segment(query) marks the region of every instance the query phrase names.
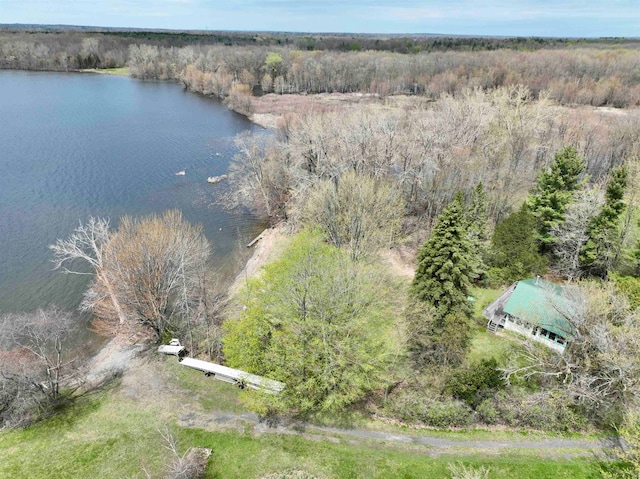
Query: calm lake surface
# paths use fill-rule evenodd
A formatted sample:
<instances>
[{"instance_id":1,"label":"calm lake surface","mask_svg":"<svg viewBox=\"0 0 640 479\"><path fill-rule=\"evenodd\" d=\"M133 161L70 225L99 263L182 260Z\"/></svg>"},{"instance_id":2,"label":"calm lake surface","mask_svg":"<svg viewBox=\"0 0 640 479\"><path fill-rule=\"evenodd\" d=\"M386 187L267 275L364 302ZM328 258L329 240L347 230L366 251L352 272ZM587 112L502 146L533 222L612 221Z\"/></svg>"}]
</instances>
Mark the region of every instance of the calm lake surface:
<instances>
[{"instance_id":1,"label":"calm lake surface","mask_svg":"<svg viewBox=\"0 0 640 479\"><path fill-rule=\"evenodd\" d=\"M122 215L144 215L179 208L189 222L202 223L215 251L214 264L230 273L237 265L237 250L264 227L256 217L226 212L214 203L224 185L209 185L206 177L224 174L235 152L233 137L243 130L262 130L243 117L228 110L217 101L186 92L177 84L143 82L124 77L86 74L64 74L0 71L0 313L31 310L53 303L76 309L87 286L87 278L52 271L50 244L69 236L77 225L91 216L108 217L115 227ZM179 170L186 170L186 176L175 176Z\"/></svg>"}]
</instances>

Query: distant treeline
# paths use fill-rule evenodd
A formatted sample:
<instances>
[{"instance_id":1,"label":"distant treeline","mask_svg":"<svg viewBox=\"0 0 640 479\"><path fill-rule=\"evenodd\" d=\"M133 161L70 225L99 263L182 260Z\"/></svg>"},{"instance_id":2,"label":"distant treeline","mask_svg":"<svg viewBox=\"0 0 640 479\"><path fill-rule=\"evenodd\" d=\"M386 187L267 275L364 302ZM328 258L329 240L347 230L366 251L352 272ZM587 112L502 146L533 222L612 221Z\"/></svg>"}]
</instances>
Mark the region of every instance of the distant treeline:
<instances>
[{"instance_id":1,"label":"distant treeline","mask_svg":"<svg viewBox=\"0 0 640 479\"><path fill-rule=\"evenodd\" d=\"M303 50L359 51L364 50L387 51L399 53L413 53L437 51L486 51L502 49L527 50L550 49L584 46L623 46L629 48L640 48L640 40L633 38L570 38L528 37L452 36L432 34L378 34L322 33L223 31L144 30L121 28L65 26L27 25L6 25L0 29L15 34L48 34L56 35L77 33L108 36L168 47L181 47L189 45L215 45L238 46L257 45L274 46L281 45Z\"/></svg>"},{"instance_id":2,"label":"distant treeline","mask_svg":"<svg viewBox=\"0 0 640 479\"><path fill-rule=\"evenodd\" d=\"M580 40L534 38L396 37L382 38L344 35L312 36L285 34L115 31L93 32L54 30L50 31L0 30L0 68L38 70L70 71L88 68L110 68L128 66L136 78L179 80L192 91L224 97L235 94L355 92L375 94L382 96L401 93L422 94L436 98L445 93L455 95L469 87L487 90L506 86L525 85L535 95L547 90L551 98L563 104L626 107L640 105L640 41L624 39Z\"/></svg>"}]
</instances>

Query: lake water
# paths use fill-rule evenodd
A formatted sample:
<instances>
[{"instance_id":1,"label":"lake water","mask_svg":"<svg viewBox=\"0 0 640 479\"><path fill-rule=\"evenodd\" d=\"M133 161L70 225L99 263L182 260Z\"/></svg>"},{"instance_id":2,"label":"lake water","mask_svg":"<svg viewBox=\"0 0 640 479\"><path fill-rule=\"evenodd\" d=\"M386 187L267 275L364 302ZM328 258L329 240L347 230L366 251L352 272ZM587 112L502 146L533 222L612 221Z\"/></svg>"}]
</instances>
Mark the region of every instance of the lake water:
<instances>
[{"instance_id":1,"label":"lake water","mask_svg":"<svg viewBox=\"0 0 640 479\"><path fill-rule=\"evenodd\" d=\"M142 82L128 78L88 74L64 74L0 71L0 313L31 310L52 303L75 309L87 285L87 278L52 271L50 244L71 234L75 227L90 216L109 217L114 226L121 215L144 215L178 207L189 222L203 224L207 236L214 246L214 265L232 271L238 248L261 230L262 222L248 214L231 214L214 204L224 185L209 185L206 177L224 174L235 152L233 137L243 130L261 130L245 118L228 110L217 101L186 92L178 84ZM179 170L186 170L186 176L175 176Z\"/></svg>"}]
</instances>

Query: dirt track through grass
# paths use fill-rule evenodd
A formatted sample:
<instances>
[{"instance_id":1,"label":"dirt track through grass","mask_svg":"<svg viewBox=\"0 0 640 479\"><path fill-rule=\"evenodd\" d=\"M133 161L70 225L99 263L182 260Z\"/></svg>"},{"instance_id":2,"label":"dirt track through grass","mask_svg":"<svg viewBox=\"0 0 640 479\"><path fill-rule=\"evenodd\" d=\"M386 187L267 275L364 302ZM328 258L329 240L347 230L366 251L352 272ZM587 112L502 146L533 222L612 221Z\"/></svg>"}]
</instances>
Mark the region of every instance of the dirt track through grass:
<instances>
[{"instance_id":1,"label":"dirt track through grass","mask_svg":"<svg viewBox=\"0 0 640 479\"><path fill-rule=\"evenodd\" d=\"M299 435L306 438L317 440L369 443L373 442L387 444L392 447L416 447L436 454L475 453L506 454L516 452L520 454L533 454L546 457L570 458L598 454L602 446L598 440L589 438L569 438L532 434L533 438L528 439L519 434L496 434L496 439L469 439L468 433L450 433L443 437L443 433L416 429L406 434L399 428L393 431L358 428L342 428L321 426L300 422L289 422L267 423L257 415L242 408L238 392L232 385L207 378L195 371L180 367L178 361L174 357L158 358L153 351L141 355L130 361L130 368L123 374L120 393L129 400L134 400L147 412L162 416L168 420L175 419L180 427L210 431L234 431L239 433ZM189 390L180 385L189 384Z\"/></svg>"}]
</instances>

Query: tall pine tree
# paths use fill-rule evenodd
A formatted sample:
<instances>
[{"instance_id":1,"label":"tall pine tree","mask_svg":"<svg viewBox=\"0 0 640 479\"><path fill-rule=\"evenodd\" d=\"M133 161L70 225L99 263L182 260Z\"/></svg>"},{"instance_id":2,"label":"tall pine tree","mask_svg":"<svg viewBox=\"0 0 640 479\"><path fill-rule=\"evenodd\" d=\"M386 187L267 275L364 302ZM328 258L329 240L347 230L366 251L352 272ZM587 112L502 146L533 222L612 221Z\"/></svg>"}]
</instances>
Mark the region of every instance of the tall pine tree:
<instances>
[{"instance_id":1,"label":"tall pine tree","mask_svg":"<svg viewBox=\"0 0 640 479\"><path fill-rule=\"evenodd\" d=\"M473 268L473 279L478 280L485 278L487 271L487 267L485 261L488 255L489 241L487 230L488 213L487 210L487 197L481 181L473 190L465 212L465 216L466 226L472 249L472 255L471 259Z\"/></svg>"},{"instance_id":2,"label":"tall pine tree","mask_svg":"<svg viewBox=\"0 0 640 479\"><path fill-rule=\"evenodd\" d=\"M580 178L585 169L585 159L577 155L575 147L566 147L556 153L549 171L543 171L538 177L536 186L528 198L527 202L531 213L537 220L538 239L541 244L543 251L548 251L550 245L555 241L551 229L563 222L566 208L573 198L573 192L582 186Z\"/></svg>"},{"instance_id":3,"label":"tall pine tree","mask_svg":"<svg viewBox=\"0 0 640 479\"><path fill-rule=\"evenodd\" d=\"M470 279L474 273L474 267L472 259L473 253L464 215L464 201L460 191L450 206L440 214L428 240L420 249L418 255L418 265L412 286L412 292L415 297L433 306L435 317L439 320L443 320L448 314L461 314L469 318L472 311L468 298Z\"/></svg>"},{"instance_id":4,"label":"tall pine tree","mask_svg":"<svg viewBox=\"0 0 640 479\"><path fill-rule=\"evenodd\" d=\"M623 165L612 170L605 194L605 202L600 213L589 221L588 232L589 239L581 251L580 259L588 273L593 276L606 277L608 272L613 266L616 242L620 241L618 233L618 225L619 219L625 207L623 200L627 183L628 171Z\"/></svg>"},{"instance_id":5,"label":"tall pine tree","mask_svg":"<svg viewBox=\"0 0 640 479\"><path fill-rule=\"evenodd\" d=\"M536 221L529 211L525 202L520 210L510 215L496 227L492 239L492 245L490 258L491 272L494 281L507 284L539 274L543 274L546 270L546 258L539 254L535 237L536 227Z\"/></svg>"}]
</instances>

